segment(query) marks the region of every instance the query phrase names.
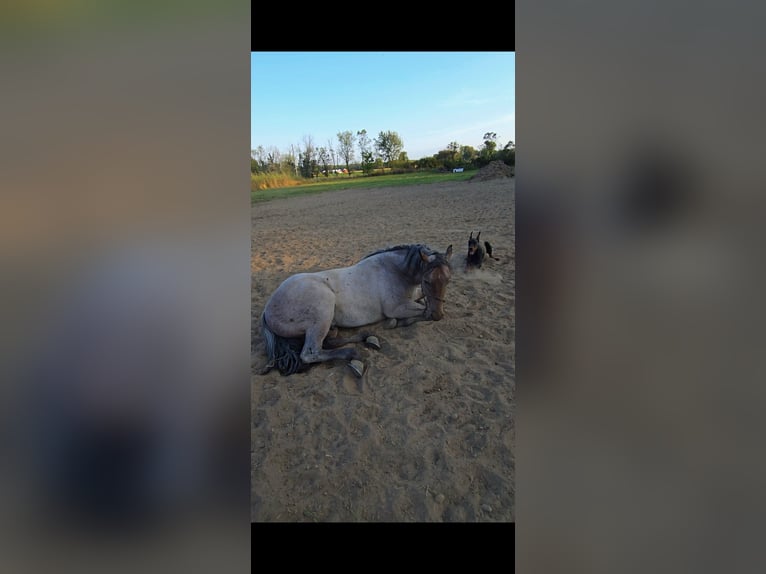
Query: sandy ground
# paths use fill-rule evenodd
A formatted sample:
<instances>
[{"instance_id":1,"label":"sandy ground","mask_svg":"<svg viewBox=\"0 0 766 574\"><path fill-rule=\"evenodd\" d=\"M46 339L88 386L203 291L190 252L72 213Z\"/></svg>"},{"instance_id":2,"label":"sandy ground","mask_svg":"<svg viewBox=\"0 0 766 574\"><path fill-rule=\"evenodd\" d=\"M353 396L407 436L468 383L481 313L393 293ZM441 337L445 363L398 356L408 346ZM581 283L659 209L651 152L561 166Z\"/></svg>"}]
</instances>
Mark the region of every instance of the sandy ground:
<instances>
[{"instance_id":1,"label":"sandy ground","mask_svg":"<svg viewBox=\"0 0 766 574\"><path fill-rule=\"evenodd\" d=\"M503 179L368 190L347 190L256 204L252 210L252 258L251 520L255 522L288 521L366 522L515 521L514 463L515 411L515 322L514 179ZM269 296L284 279L297 272L348 266L380 247L422 242L442 252L452 243L454 275L447 289L444 320L389 330L374 326L383 348L378 352L360 346L367 370L359 380L343 362L314 365L308 372L284 377L274 370L265 375L256 374L266 362L264 341L259 328L260 315ZM469 233L480 231L500 260L488 260L481 270L465 275L463 267Z\"/></svg>"}]
</instances>

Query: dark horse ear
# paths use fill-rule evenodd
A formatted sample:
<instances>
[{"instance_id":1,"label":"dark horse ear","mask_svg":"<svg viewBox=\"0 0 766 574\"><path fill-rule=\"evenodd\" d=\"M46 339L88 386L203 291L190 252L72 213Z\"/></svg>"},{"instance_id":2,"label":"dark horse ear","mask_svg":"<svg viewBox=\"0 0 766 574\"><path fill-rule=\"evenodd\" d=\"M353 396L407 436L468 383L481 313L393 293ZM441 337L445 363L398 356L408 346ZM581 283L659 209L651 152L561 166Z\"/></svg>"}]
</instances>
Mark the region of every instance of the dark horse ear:
<instances>
[{"instance_id":1,"label":"dark horse ear","mask_svg":"<svg viewBox=\"0 0 766 574\"><path fill-rule=\"evenodd\" d=\"M429 255L428 253L425 249L421 248L419 253L420 253L421 258L424 262L428 262L429 260Z\"/></svg>"},{"instance_id":2,"label":"dark horse ear","mask_svg":"<svg viewBox=\"0 0 766 574\"><path fill-rule=\"evenodd\" d=\"M452 244L450 244L445 253L446 259L449 261L452 255Z\"/></svg>"},{"instance_id":3,"label":"dark horse ear","mask_svg":"<svg viewBox=\"0 0 766 574\"><path fill-rule=\"evenodd\" d=\"M479 240L481 232L480 230L477 235L476 239Z\"/></svg>"},{"instance_id":4,"label":"dark horse ear","mask_svg":"<svg viewBox=\"0 0 766 574\"><path fill-rule=\"evenodd\" d=\"M472 239L472 231L471 231L469 236L469 240Z\"/></svg>"}]
</instances>

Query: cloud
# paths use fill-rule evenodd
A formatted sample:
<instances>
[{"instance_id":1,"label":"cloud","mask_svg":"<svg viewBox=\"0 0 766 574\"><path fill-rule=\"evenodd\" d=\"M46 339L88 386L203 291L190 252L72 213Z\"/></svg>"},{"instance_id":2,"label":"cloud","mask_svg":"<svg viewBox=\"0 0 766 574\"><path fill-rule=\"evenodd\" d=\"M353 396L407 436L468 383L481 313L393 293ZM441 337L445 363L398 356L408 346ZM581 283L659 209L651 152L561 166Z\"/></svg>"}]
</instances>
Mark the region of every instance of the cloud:
<instances>
[{"instance_id":1,"label":"cloud","mask_svg":"<svg viewBox=\"0 0 766 574\"><path fill-rule=\"evenodd\" d=\"M495 95L489 96L484 93L477 92L470 90L463 90L441 101L439 106L445 108L458 108L473 107L500 103L506 101L512 101L512 95Z\"/></svg>"}]
</instances>

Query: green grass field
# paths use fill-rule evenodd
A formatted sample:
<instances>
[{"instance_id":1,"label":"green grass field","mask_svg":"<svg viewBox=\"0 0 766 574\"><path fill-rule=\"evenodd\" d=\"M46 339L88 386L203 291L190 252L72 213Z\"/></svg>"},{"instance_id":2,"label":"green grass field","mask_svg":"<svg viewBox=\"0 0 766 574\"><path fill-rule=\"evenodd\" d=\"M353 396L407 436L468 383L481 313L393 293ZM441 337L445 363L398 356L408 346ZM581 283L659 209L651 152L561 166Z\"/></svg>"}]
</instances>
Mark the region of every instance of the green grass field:
<instances>
[{"instance_id":1,"label":"green grass field","mask_svg":"<svg viewBox=\"0 0 766 574\"><path fill-rule=\"evenodd\" d=\"M403 186L443 182L444 181L461 181L468 180L475 172L467 170L461 173L412 173L349 178L345 179L340 177L327 180L320 178L317 182L307 183L298 186L251 191L251 204L274 199L320 193L333 190Z\"/></svg>"}]
</instances>

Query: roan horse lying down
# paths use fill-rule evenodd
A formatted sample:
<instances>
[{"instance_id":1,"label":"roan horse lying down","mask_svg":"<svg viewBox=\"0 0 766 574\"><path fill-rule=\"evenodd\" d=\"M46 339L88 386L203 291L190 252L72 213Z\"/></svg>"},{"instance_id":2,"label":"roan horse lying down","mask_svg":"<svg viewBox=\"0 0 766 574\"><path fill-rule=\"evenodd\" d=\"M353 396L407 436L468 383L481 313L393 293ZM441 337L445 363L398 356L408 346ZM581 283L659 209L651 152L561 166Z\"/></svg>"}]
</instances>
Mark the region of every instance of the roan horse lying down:
<instances>
[{"instance_id":1,"label":"roan horse lying down","mask_svg":"<svg viewBox=\"0 0 766 574\"><path fill-rule=\"evenodd\" d=\"M370 347L380 349L379 340L367 331L348 338L328 337L331 329L361 327L388 319L387 328L409 325L418 321L441 320L444 314L443 307L446 288L451 276L452 244L443 255L420 243L393 247L373 252L352 266L311 273L298 273L286 279L268 299L262 315L262 327L269 362L260 373L264 374L276 367L283 376L305 370L313 363L345 359L358 377L365 371L359 352L355 347L338 348L346 344L364 342ZM425 299L425 305L413 300L418 285L423 293L418 301Z\"/></svg>"}]
</instances>

